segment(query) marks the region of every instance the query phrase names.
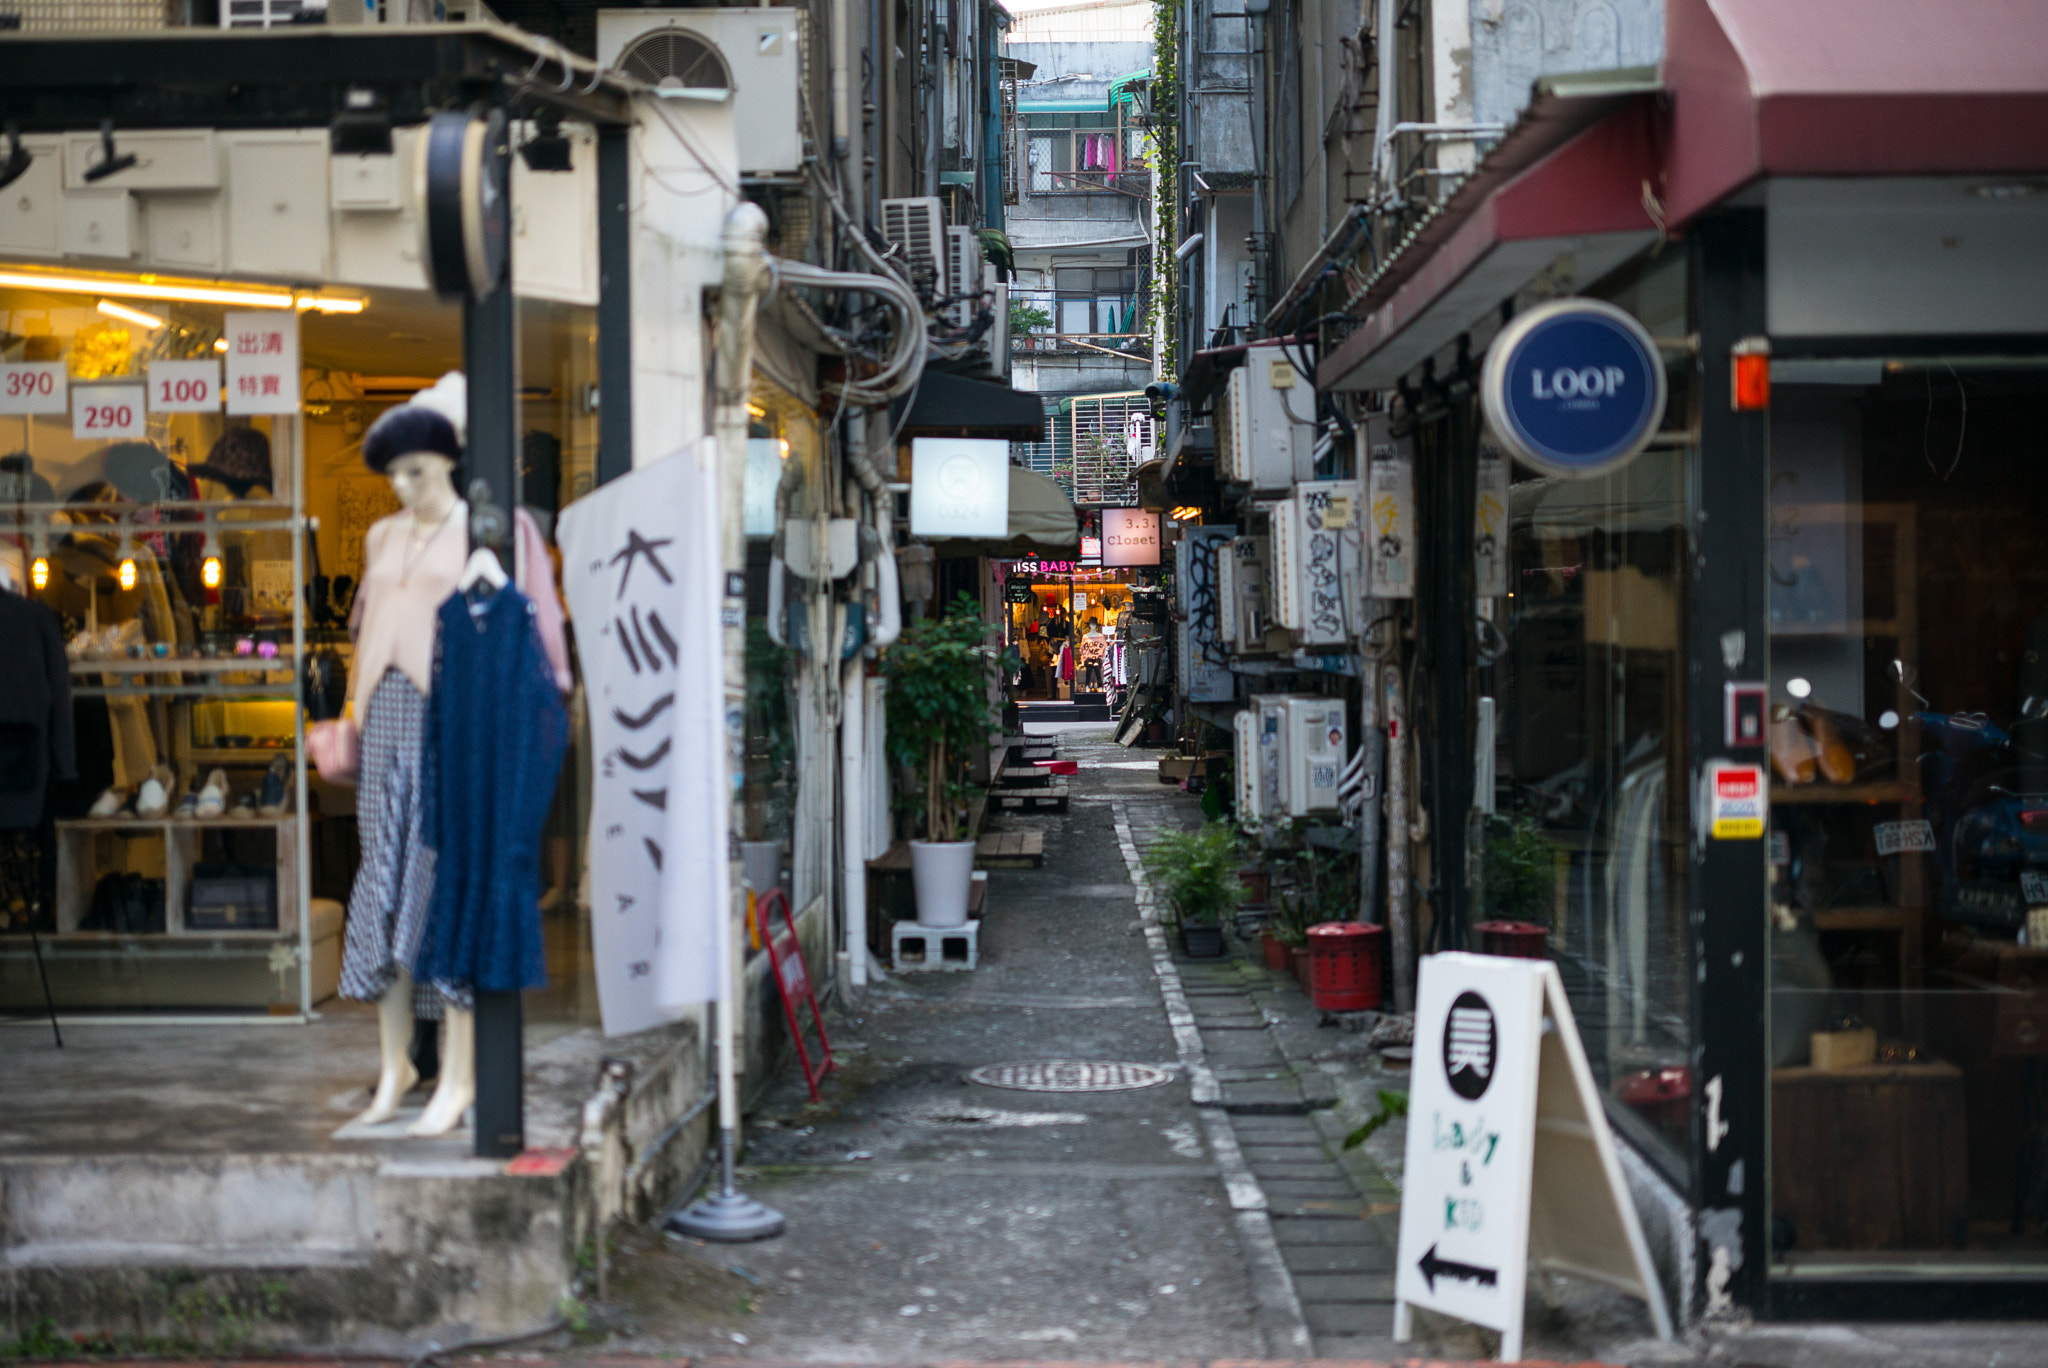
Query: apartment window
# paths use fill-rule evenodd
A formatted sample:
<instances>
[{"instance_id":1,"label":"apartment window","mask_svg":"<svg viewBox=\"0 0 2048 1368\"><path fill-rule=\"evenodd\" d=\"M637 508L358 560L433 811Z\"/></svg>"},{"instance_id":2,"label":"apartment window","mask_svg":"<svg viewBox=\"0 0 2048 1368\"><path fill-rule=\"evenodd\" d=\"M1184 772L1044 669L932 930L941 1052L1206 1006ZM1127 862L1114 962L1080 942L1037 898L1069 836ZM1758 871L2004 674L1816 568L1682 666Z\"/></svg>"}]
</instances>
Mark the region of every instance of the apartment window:
<instances>
[{"instance_id":1,"label":"apartment window","mask_svg":"<svg viewBox=\"0 0 2048 1368\"><path fill-rule=\"evenodd\" d=\"M1120 106L1117 113L1026 114L1029 192L1036 196L1115 193L1143 196L1149 188L1149 169L1144 160L1140 129L1124 118L1129 106Z\"/></svg>"},{"instance_id":2,"label":"apartment window","mask_svg":"<svg viewBox=\"0 0 2048 1368\"><path fill-rule=\"evenodd\" d=\"M1075 268L1057 268L1054 273L1056 331L1067 335L1115 335L1133 332L1136 307L1137 271L1132 268Z\"/></svg>"}]
</instances>

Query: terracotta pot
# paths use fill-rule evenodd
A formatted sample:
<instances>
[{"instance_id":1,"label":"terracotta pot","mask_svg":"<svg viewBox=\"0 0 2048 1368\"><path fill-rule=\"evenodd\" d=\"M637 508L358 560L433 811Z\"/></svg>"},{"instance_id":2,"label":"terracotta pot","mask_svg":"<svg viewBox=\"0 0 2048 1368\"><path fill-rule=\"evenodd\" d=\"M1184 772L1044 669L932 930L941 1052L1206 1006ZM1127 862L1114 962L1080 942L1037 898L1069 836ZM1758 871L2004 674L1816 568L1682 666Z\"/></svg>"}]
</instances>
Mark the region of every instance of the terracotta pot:
<instances>
[{"instance_id":1,"label":"terracotta pot","mask_svg":"<svg viewBox=\"0 0 2048 1368\"><path fill-rule=\"evenodd\" d=\"M1307 945L1289 946L1291 966L1297 980L1305 991L1310 991L1312 982L1310 952Z\"/></svg>"},{"instance_id":2,"label":"terracotta pot","mask_svg":"<svg viewBox=\"0 0 2048 1368\"><path fill-rule=\"evenodd\" d=\"M1292 967L1288 945L1268 930L1262 934L1261 945L1265 969L1277 972L1290 972Z\"/></svg>"}]
</instances>

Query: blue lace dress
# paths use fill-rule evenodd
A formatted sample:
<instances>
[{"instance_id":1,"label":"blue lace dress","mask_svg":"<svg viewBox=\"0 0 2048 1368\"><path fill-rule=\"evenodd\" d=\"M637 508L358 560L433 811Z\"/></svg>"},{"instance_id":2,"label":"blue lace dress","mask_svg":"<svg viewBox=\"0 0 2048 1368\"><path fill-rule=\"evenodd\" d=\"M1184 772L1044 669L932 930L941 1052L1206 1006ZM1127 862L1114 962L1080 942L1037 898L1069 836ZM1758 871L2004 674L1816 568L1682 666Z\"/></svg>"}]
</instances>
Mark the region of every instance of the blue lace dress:
<instances>
[{"instance_id":1,"label":"blue lace dress","mask_svg":"<svg viewBox=\"0 0 2048 1368\"><path fill-rule=\"evenodd\" d=\"M416 971L418 978L471 983L476 990L500 992L545 986L546 978L539 907L539 845L565 752L569 722L536 626L532 602L509 584L475 605L459 592L438 609L438 627L424 749L424 832L437 857L433 890Z\"/></svg>"}]
</instances>

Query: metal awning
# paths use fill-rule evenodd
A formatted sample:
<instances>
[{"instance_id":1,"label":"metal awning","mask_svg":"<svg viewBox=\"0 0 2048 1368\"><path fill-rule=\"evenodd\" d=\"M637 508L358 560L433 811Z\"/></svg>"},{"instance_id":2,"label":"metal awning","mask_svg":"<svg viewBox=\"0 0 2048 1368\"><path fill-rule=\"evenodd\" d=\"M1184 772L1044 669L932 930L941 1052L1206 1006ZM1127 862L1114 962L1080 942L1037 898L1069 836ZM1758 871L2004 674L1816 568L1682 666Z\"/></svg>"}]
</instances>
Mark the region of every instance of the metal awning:
<instances>
[{"instance_id":1,"label":"metal awning","mask_svg":"<svg viewBox=\"0 0 2048 1368\"><path fill-rule=\"evenodd\" d=\"M1002 385L926 369L910 399L908 413L904 412L905 400L898 400L891 413L901 426L900 437L947 436L1008 439L1018 441L1043 441L1046 424L1039 396Z\"/></svg>"},{"instance_id":2,"label":"metal awning","mask_svg":"<svg viewBox=\"0 0 2048 1368\"><path fill-rule=\"evenodd\" d=\"M2048 173L2048 7L2031 0L1796 0L1670 0L1663 74L1673 113L1665 198L1671 223L1681 223L1759 176L1927 176Z\"/></svg>"},{"instance_id":3,"label":"metal awning","mask_svg":"<svg viewBox=\"0 0 2048 1368\"><path fill-rule=\"evenodd\" d=\"M0 42L0 117L28 134L97 129L106 118L122 129L320 127L331 123L351 88L377 91L393 124L409 125L487 97L502 87L520 105L552 107L571 117L599 124L631 124L630 97L640 86L546 40L497 23L453 25L298 27L267 30L174 29L131 35L9 34Z\"/></svg>"},{"instance_id":4,"label":"metal awning","mask_svg":"<svg viewBox=\"0 0 2048 1368\"><path fill-rule=\"evenodd\" d=\"M1013 464L1009 469L1009 501L1008 536L1003 539L951 539L934 544L934 553L941 556L984 555L1000 559L1076 552L1080 543L1080 524L1075 508L1055 481Z\"/></svg>"},{"instance_id":5,"label":"metal awning","mask_svg":"<svg viewBox=\"0 0 2048 1368\"><path fill-rule=\"evenodd\" d=\"M1141 91L1148 87L1153 77L1150 69L1124 75L1114 80L1109 86L1107 106L1111 112L1121 103L1137 104Z\"/></svg>"}]
</instances>

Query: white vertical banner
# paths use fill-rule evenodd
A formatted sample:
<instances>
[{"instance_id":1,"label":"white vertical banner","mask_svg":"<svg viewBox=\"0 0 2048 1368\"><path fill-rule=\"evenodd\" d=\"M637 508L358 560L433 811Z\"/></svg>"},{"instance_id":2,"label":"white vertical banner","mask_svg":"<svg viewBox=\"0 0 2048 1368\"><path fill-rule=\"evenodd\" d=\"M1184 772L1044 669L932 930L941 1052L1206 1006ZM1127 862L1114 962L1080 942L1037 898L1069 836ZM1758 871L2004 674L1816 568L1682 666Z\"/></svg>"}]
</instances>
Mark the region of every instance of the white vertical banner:
<instances>
[{"instance_id":1,"label":"white vertical banner","mask_svg":"<svg viewBox=\"0 0 2048 1368\"><path fill-rule=\"evenodd\" d=\"M595 968L604 1033L625 1035L677 1018L688 1004L716 997L716 956L727 934L729 820L723 715L723 656L718 626L723 580L718 561L716 464L693 446L604 485L562 511L558 529L564 576L585 681L593 767L587 860L590 871Z\"/></svg>"},{"instance_id":2,"label":"white vertical banner","mask_svg":"<svg viewBox=\"0 0 2048 1368\"><path fill-rule=\"evenodd\" d=\"M1395 439L1385 415L1373 415L1358 427L1367 475L1367 525L1365 536L1370 596L1377 599L1414 598L1417 557L1416 541L1417 528L1414 503L1412 438Z\"/></svg>"},{"instance_id":3,"label":"white vertical banner","mask_svg":"<svg viewBox=\"0 0 2048 1368\"><path fill-rule=\"evenodd\" d=\"M299 317L293 309L225 312L223 318L226 411L231 415L296 414L300 409L300 360Z\"/></svg>"}]
</instances>

